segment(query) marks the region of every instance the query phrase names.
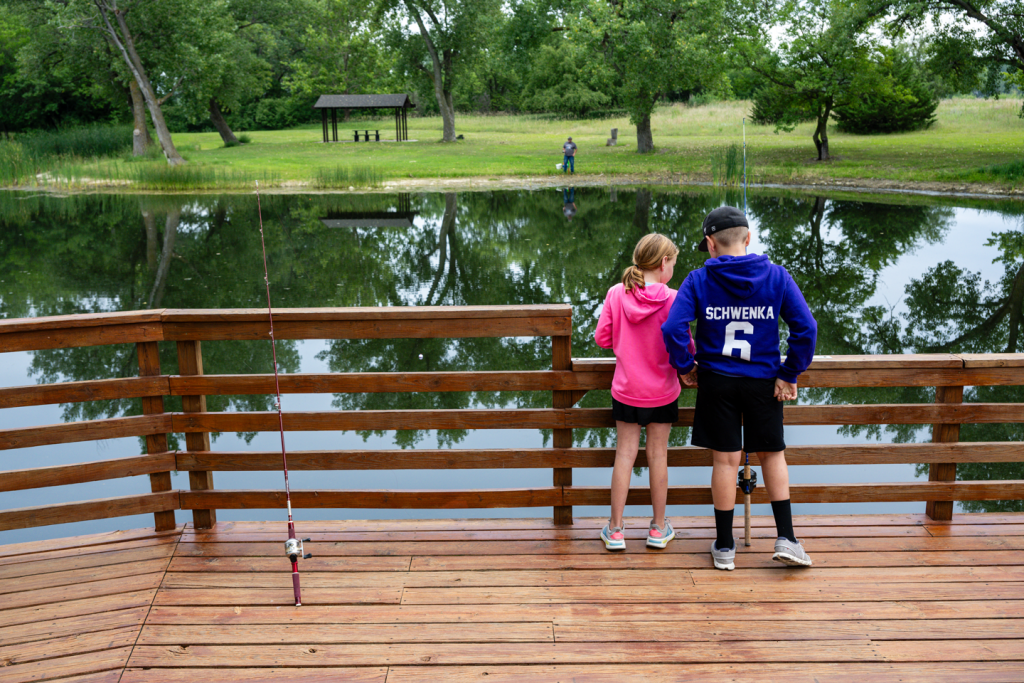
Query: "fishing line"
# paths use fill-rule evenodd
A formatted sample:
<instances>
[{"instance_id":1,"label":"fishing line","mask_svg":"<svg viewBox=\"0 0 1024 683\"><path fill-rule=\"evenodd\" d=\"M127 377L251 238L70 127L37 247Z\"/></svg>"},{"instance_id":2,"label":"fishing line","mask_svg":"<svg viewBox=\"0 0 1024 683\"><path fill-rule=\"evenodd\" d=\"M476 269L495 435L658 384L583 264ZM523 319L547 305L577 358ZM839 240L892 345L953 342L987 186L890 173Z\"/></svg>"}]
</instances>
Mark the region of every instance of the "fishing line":
<instances>
[{"instance_id":1,"label":"fishing line","mask_svg":"<svg viewBox=\"0 0 1024 683\"><path fill-rule=\"evenodd\" d=\"M304 554L303 541L310 541L309 537L300 541L296 537L291 504L289 478L287 463L283 418L276 352L276 342L274 333L268 270L260 200L258 184L256 180L256 193L263 260L270 330L269 334L272 346L275 386L276 408L278 413L282 460L287 508L288 520L288 539L285 544L285 553L292 565L292 579L296 607L301 606L301 594L298 564L298 558L308 559L312 557L312 553Z\"/></svg>"},{"instance_id":2,"label":"fishing line","mask_svg":"<svg viewBox=\"0 0 1024 683\"><path fill-rule=\"evenodd\" d=\"M738 485L744 493L744 522L745 532L744 543L747 548L751 545L751 494L757 483L757 472L750 469L749 453L744 450L745 461L743 474L739 478ZM745 131L745 116L742 120L743 140L743 186L744 216L747 217L747 168L746 157L747 145Z\"/></svg>"}]
</instances>

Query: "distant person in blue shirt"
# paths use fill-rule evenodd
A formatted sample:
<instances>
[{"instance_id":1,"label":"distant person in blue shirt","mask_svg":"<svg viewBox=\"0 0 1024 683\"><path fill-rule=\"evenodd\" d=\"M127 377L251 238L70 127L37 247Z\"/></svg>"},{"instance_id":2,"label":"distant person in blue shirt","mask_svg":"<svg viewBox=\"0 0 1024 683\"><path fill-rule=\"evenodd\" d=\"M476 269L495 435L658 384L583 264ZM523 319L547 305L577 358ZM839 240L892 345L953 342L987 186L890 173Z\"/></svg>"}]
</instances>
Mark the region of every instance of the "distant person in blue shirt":
<instances>
[{"instance_id":1,"label":"distant person in blue shirt","mask_svg":"<svg viewBox=\"0 0 1024 683\"><path fill-rule=\"evenodd\" d=\"M572 137L568 137L567 142L563 144L563 165L562 167L563 173L569 172L574 175L574 160L577 149L576 144L572 142Z\"/></svg>"},{"instance_id":2,"label":"distant person in blue shirt","mask_svg":"<svg viewBox=\"0 0 1024 683\"><path fill-rule=\"evenodd\" d=\"M671 362L687 386L698 386L691 444L713 450L712 492L718 537L710 549L716 569L733 570L736 544L732 532L738 468L744 451L758 453L778 532L773 559L792 566L811 566L811 561L793 530L783 428L783 401L797 399L797 377L811 364L816 344L817 326L795 281L782 266L772 264L767 256L745 253L751 239L744 213L728 205L711 211L703 222L704 239L697 248L710 254L703 268L691 272L682 283L662 331ZM779 319L789 325L788 348L785 364L780 361ZM696 321L696 354L689 353L690 322Z\"/></svg>"}]
</instances>

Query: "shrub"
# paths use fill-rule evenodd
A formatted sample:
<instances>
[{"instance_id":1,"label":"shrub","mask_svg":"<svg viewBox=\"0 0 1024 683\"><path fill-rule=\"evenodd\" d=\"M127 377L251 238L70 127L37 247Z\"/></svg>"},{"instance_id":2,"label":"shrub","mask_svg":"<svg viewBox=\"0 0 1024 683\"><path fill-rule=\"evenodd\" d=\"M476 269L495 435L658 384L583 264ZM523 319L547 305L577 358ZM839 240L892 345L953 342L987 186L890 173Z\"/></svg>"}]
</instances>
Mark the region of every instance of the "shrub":
<instances>
[{"instance_id":1,"label":"shrub","mask_svg":"<svg viewBox=\"0 0 1024 683\"><path fill-rule=\"evenodd\" d=\"M861 134L906 132L928 127L935 121L935 112L938 106L938 100L920 68L902 48L882 48L872 61L872 72L866 75L869 85L864 90L864 95L855 102L836 108L834 114L839 129L845 132Z\"/></svg>"},{"instance_id":2,"label":"shrub","mask_svg":"<svg viewBox=\"0 0 1024 683\"><path fill-rule=\"evenodd\" d=\"M252 137L245 133L242 133L237 136L239 143L244 144L248 144L252 142L251 138Z\"/></svg>"}]
</instances>

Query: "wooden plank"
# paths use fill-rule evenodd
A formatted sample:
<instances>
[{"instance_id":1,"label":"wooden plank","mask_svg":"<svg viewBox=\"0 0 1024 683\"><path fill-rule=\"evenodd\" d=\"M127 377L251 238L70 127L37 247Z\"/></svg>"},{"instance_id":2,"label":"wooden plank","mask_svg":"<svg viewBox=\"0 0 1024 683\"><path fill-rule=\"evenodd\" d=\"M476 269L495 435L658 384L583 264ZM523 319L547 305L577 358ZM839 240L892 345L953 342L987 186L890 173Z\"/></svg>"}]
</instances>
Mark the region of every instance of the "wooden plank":
<instances>
[{"instance_id":1,"label":"wooden plank","mask_svg":"<svg viewBox=\"0 0 1024 683\"><path fill-rule=\"evenodd\" d=\"M294 608L294 594L291 585L283 589L252 589L248 588L196 590L160 590L154 600L153 605L230 605L235 606L274 605ZM303 605L342 604L399 604L402 596L402 589L350 588L335 589L325 588L313 591L305 590Z\"/></svg>"},{"instance_id":2,"label":"wooden plank","mask_svg":"<svg viewBox=\"0 0 1024 683\"><path fill-rule=\"evenodd\" d=\"M134 608L73 617L52 619L0 628L0 645L7 646L29 642L84 634L97 631L105 631L130 627L140 631L149 610L148 606Z\"/></svg>"},{"instance_id":3,"label":"wooden plank","mask_svg":"<svg viewBox=\"0 0 1024 683\"><path fill-rule=\"evenodd\" d=\"M106 379L0 388L0 409L7 408L65 403L162 395L168 395L170 390L167 377L134 377L128 378Z\"/></svg>"},{"instance_id":4,"label":"wooden plank","mask_svg":"<svg viewBox=\"0 0 1024 683\"><path fill-rule=\"evenodd\" d=\"M302 393L448 392L461 391L529 391L572 390L600 388L603 375L596 373L561 371L512 371L478 372L420 372L400 373L382 372L358 373L308 374L298 373L280 375L281 394ZM207 375L200 377L168 377L170 395L269 395L275 392L274 376L269 374L246 375Z\"/></svg>"},{"instance_id":5,"label":"wooden plank","mask_svg":"<svg viewBox=\"0 0 1024 683\"><path fill-rule=\"evenodd\" d=\"M53 603L28 607L19 609L0 610L0 627L6 627L44 622L80 616L94 615L139 607L149 609L156 591L159 581L155 581L151 588L147 589L82 598L67 602L61 602L59 598Z\"/></svg>"},{"instance_id":6,"label":"wooden plank","mask_svg":"<svg viewBox=\"0 0 1024 683\"><path fill-rule=\"evenodd\" d=\"M1024 530L1020 525L1011 525L1001 524L966 527L967 526L951 525L926 525L925 529L933 536L939 537L958 536L1007 536L1020 535Z\"/></svg>"},{"instance_id":7,"label":"wooden plank","mask_svg":"<svg viewBox=\"0 0 1024 683\"><path fill-rule=\"evenodd\" d=\"M414 558L410 570L414 572L425 571L572 570L633 569L704 569L712 565L707 550L700 553L645 553L628 556L590 554L511 556L424 556ZM813 559L815 568L935 567L940 566L966 567L999 566L1013 566L1023 563L1024 555L1021 551L891 552L819 552L815 549ZM736 563L737 568L760 568L781 569L777 562L772 561L770 552L744 553L737 554ZM273 569L271 558L216 558L218 563L226 563L227 567L244 567L247 563L235 560L249 559L253 571ZM344 571L347 558L320 558L318 566L324 571ZM188 571L185 560L192 561L206 558L181 558L182 564L171 564L176 571Z\"/></svg>"},{"instance_id":8,"label":"wooden plank","mask_svg":"<svg viewBox=\"0 0 1024 683\"><path fill-rule=\"evenodd\" d=\"M159 376L161 372L160 367L159 348L156 342L137 343L137 352L140 376L146 377ZM171 471L174 465L170 465L163 471L150 472L151 493L157 493L172 491ZM151 454L165 453L169 450L167 433L145 435L146 453ZM142 411L144 415L164 415L164 400L162 394L142 397ZM175 529L176 524L174 510L165 510L154 513L154 528L159 531Z\"/></svg>"},{"instance_id":9,"label":"wooden plank","mask_svg":"<svg viewBox=\"0 0 1024 683\"><path fill-rule=\"evenodd\" d=\"M0 683L24 683L70 677L77 675L92 674L114 670L117 675L125 665L132 651L130 646L116 649L104 650L87 654L76 655L0 668ZM99 680L106 681L105 677L89 679L91 681Z\"/></svg>"},{"instance_id":10,"label":"wooden plank","mask_svg":"<svg viewBox=\"0 0 1024 683\"><path fill-rule=\"evenodd\" d=\"M285 560L277 558L224 557L177 557L172 559L168 570L175 572L246 572L280 571ZM362 572L393 571L408 571L412 558L409 556L355 557L339 558L321 557L315 556L304 561L302 567L303 576L310 572L329 571Z\"/></svg>"},{"instance_id":11,"label":"wooden plank","mask_svg":"<svg viewBox=\"0 0 1024 683\"><path fill-rule=\"evenodd\" d=\"M352 543L318 543L316 557L327 557L396 555L429 556L461 555L472 556L563 555L571 554L608 555L603 545L595 541L506 541L414 542L392 541ZM817 552L880 552L1020 550L1024 550L1024 537L953 537L949 538L893 537L874 538L819 538L807 547L812 555ZM280 543L193 543L183 542L178 545L175 556L216 557L276 557L280 555ZM679 539L663 550L645 550L644 541L627 540L626 555L617 555L624 564L633 552L666 555L678 553L707 555L710 546L705 539ZM772 539L753 538L750 552L772 553L774 543ZM420 557L414 557L415 567Z\"/></svg>"},{"instance_id":12,"label":"wooden plank","mask_svg":"<svg viewBox=\"0 0 1024 683\"><path fill-rule=\"evenodd\" d=\"M257 573L223 572L204 573L196 572L167 572L161 586L161 590L202 590L228 588L274 589L292 587L292 581L289 564L278 563L277 570ZM408 571L382 572L330 572L306 570L304 565L302 588L314 589L325 588L375 588L387 590L399 590L407 584Z\"/></svg>"},{"instance_id":13,"label":"wooden plank","mask_svg":"<svg viewBox=\"0 0 1024 683\"><path fill-rule=\"evenodd\" d=\"M830 683L863 683L867 681L902 681L908 683L1019 683L1019 664L1015 662L883 663L802 663L797 667L790 663L781 664L756 662L752 663L651 664L595 664L508 666L490 665L426 667L418 666L388 668L388 683L430 683L441 680L447 683L507 683L527 681L543 681L583 683L615 683L632 679L649 683L695 683L728 681L732 683L760 683L773 680L826 681Z\"/></svg>"},{"instance_id":14,"label":"wooden plank","mask_svg":"<svg viewBox=\"0 0 1024 683\"><path fill-rule=\"evenodd\" d=\"M378 508L401 509L447 509L521 507L545 507L559 504L562 500L562 489L558 487L528 489L426 490L370 490L366 491L322 490L292 490L291 499L293 508ZM281 508L286 506L284 492L275 490L225 491L180 491L181 509L226 509Z\"/></svg>"},{"instance_id":15,"label":"wooden plank","mask_svg":"<svg viewBox=\"0 0 1024 683\"><path fill-rule=\"evenodd\" d=\"M79 585L94 581L125 577L165 571L170 561L170 557L135 562L124 562L116 564L57 572L27 575L14 578L0 579L0 594L16 593L68 585Z\"/></svg>"},{"instance_id":16,"label":"wooden plank","mask_svg":"<svg viewBox=\"0 0 1024 683\"><path fill-rule=\"evenodd\" d=\"M356 307L274 308L275 327L280 322L329 321L387 321L400 320L419 321L508 318L570 318L571 306L567 304L515 304L509 305L461 306ZM165 322L217 322L221 323L262 322L267 319L267 310L262 308L242 309L163 309L159 318Z\"/></svg>"},{"instance_id":17,"label":"wooden plank","mask_svg":"<svg viewBox=\"0 0 1024 683\"><path fill-rule=\"evenodd\" d=\"M928 369L959 369L963 367L962 354L936 353L938 354L900 354L815 356L807 371L871 370L895 370L908 369L918 371ZM612 357L602 358L572 358L572 367L574 371L581 370L614 372L616 359Z\"/></svg>"},{"instance_id":18,"label":"wooden plank","mask_svg":"<svg viewBox=\"0 0 1024 683\"><path fill-rule=\"evenodd\" d=\"M552 337L552 370L557 371L571 370L572 366L571 351L571 335L561 337ZM573 434L572 429L552 429L552 447L556 449L567 449L573 447ZM571 487L573 482L572 469L564 467L554 467L552 474L552 484L556 487ZM570 391L552 391L552 406L556 409L564 409L571 408L575 402L574 392ZM553 511L553 522L557 525L571 525L573 521L572 506L563 504L554 506Z\"/></svg>"},{"instance_id":19,"label":"wooden plank","mask_svg":"<svg viewBox=\"0 0 1024 683\"><path fill-rule=\"evenodd\" d=\"M175 453L157 452L148 455L74 464L5 471L0 473L0 491L12 491L72 484L137 476L161 472L167 472L176 468Z\"/></svg>"},{"instance_id":20,"label":"wooden plank","mask_svg":"<svg viewBox=\"0 0 1024 683\"><path fill-rule=\"evenodd\" d=\"M0 607L0 623L9 611L26 611L22 608L57 603L65 603L72 601L124 593L134 593L145 590L155 589L160 585L163 575L162 571L152 573L91 582L11 594L5 597ZM66 616L74 616L73 612Z\"/></svg>"},{"instance_id":21,"label":"wooden plank","mask_svg":"<svg viewBox=\"0 0 1024 683\"><path fill-rule=\"evenodd\" d=\"M682 648L674 643L617 644L601 643L488 643L484 644L450 643L442 645L420 644L322 644L314 649L304 645L136 646L129 662L130 667L269 666L298 659L309 666L390 664L402 665L566 663L583 664L603 660L617 662L672 662L681 663L771 661L775 662L900 661L968 661L985 660L1012 661L1024 659L1024 640L1005 639L993 640L946 641L941 649L927 641L877 642L848 639L816 642L813 648L800 641L700 642Z\"/></svg>"},{"instance_id":22,"label":"wooden plank","mask_svg":"<svg viewBox=\"0 0 1024 683\"><path fill-rule=\"evenodd\" d=\"M1017 423L1024 421L1024 404L967 403L947 405L923 404L874 404L852 405L785 406L784 424L792 425L924 424L942 423L947 424ZM583 428L614 427L610 408L577 408L566 410L566 426ZM693 409L681 407L679 420L675 426L693 426Z\"/></svg>"},{"instance_id":23,"label":"wooden plank","mask_svg":"<svg viewBox=\"0 0 1024 683\"><path fill-rule=\"evenodd\" d=\"M553 317L502 317L434 319L326 320L290 320L279 318L279 312L275 311L274 331L276 339L348 339L467 338L531 337L563 336L571 333L571 324L567 318ZM263 321L215 322L166 322L162 325L164 338L179 341L252 340L268 340L269 326L265 314Z\"/></svg>"},{"instance_id":24,"label":"wooden plank","mask_svg":"<svg viewBox=\"0 0 1024 683\"><path fill-rule=\"evenodd\" d=\"M963 362L965 368L1019 368L1024 367L1024 354L1018 353L996 353L980 354L962 353L957 355Z\"/></svg>"},{"instance_id":25,"label":"wooden plank","mask_svg":"<svg viewBox=\"0 0 1024 683\"><path fill-rule=\"evenodd\" d=\"M221 644L243 643L250 644L264 643L268 644L357 643L415 643L474 642L478 643L527 642L554 642L551 623L547 621L509 623L450 623L441 628L432 623L311 625L307 624L215 626L180 625L147 625L138 640L138 645L178 645L184 643ZM995 620L1006 622L1008 627L1021 625L1013 620ZM996 632L994 628L984 632Z\"/></svg>"},{"instance_id":26,"label":"wooden plank","mask_svg":"<svg viewBox=\"0 0 1024 683\"><path fill-rule=\"evenodd\" d=\"M177 537L183 527L176 530L158 532L150 528L110 531L93 534L0 545L0 564L4 564L6 560L17 557L19 561L23 561L22 556L38 553L47 553L64 549L83 549L93 546L106 545L113 546L117 543L119 548L124 548L123 543L139 540L162 539L173 539Z\"/></svg>"},{"instance_id":27,"label":"wooden plank","mask_svg":"<svg viewBox=\"0 0 1024 683\"><path fill-rule=\"evenodd\" d=\"M203 364L200 341L180 341L176 344L180 374L184 376L203 376ZM215 488L212 471L191 470L189 474L190 490L195 491L209 491ZM186 448L190 451L210 451L210 437L208 431L194 431L186 434ZM212 528L216 523L216 509L211 507L193 509L193 525L200 529ZM205 395L183 395L182 400L183 411L187 414L198 413L206 413L207 408Z\"/></svg>"},{"instance_id":28,"label":"wooden plank","mask_svg":"<svg viewBox=\"0 0 1024 683\"><path fill-rule=\"evenodd\" d=\"M982 600L921 601L873 601L828 603L826 610L820 602L667 602L662 604L594 603L435 605L303 605L302 609L295 610L274 606L153 606L146 624L210 625L295 624L435 623L440 630L448 623L507 623L568 620L580 622L619 621L660 621L668 630L678 623L684 630L689 622L710 620L752 622L786 620L827 622L849 620L915 620L922 625L933 619L1020 618L1024 600Z\"/></svg>"},{"instance_id":29,"label":"wooden plank","mask_svg":"<svg viewBox=\"0 0 1024 683\"><path fill-rule=\"evenodd\" d=\"M314 543L333 542L428 541L520 541L569 540L592 541L598 539L598 531L593 528L579 528L573 527L546 530L512 529L460 531L422 530L417 531L321 532L308 531L302 534L311 538ZM929 530L923 526L891 526L831 527L809 525L800 531L801 538L890 537L931 537ZM184 531L182 541L211 543L222 542L271 542L279 540L281 533L237 531L229 534L221 534L214 531ZM716 530L703 525L692 529L673 519L677 539L716 539ZM1024 535L1024 524L1016 525L995 525L993 533L981 534L993 536ZM638 540L647 538L647 526L634 525L623 528L626 539ZM753 537L776 540L776 527L763 524L752 528ZM1007 533L997 533L1003 529Z\"/></svg>"},{"instance_id":30,"label":"wooden plank","mask_svg":"<svg viewBox=\"0 0 1024 683\"><path fill-rule=\"evenodd\" d=\"M283 414L286 431L318 431L444 429L543 429L563 426L565 417L564 411L549 409L470 409L466 410L377 410L310 412L290 412ZM245 431L279 431L278 413L272 411L254 412L195 413L174 415L172 432Z\"/></svg>"},{"instance_id":31,"label":"wooden plank","mask_svg":"<svg viewBox=\"0 0 1024 683\"><path fill-rule=\"evenodd\" d=\"M558 529L548 517L483 518L370 519L322 520L296 521L298 532L305 533L432 530L436 531L534 529ZM839 526L848 527L906 525L922 526L955 525L969 527L994 524L1024 524L1024 512L1012 513L956 513L952 522L935 522L922 513L876 514L800 515L802 526ZM214 530L194 533L213 534L229 534L237 532L280 532L280 522L255 521L221 521ZM714 527L714 518L710 515L672 517L682 527ZM583 517L574 520L574 527L600 530L608 521L602 517ZM752 526L775 526L774 518L769 515L756 515L752 517ZM647 526L650 517L626 517L627 526Z\"/></svg>"},{"instance_id":32,"label":"wooden plank","mask_svg":"<svg viewBox=\"0 0 1024 683\"><path fill-rule=\"evenodd\" d=\"M757 633L770 633L774 639L781 641L839 640L844 639L880 641L925 640L996 639L1019 639L1024 631L1024 621L1017 619L964 619L948 620L808 621L762 621L757 624ZM752 636L750 625L741 621L709 621L688 623L686 629L672 629L666 632L664 621L556 621L554 625L556 642L652 642L745 641Z\"/></svg>"},{"instance_id":33,"label":"wooden plank","mask_svg":"<svg viewBox=\"0 0 1024 683\"><path fill-rule=\"evenodd\" d=\"M78 634L45 640L0 647L0 661L7 667L42 660L51 660L66 656L129 647L133 646L139 633L139 629L133 625L112 630ZM0 669L0 677L4 671Z\"/></svg>"},{"instance_id":34,"label":"wooden plank","mask_svg":"<svg viewBox=\"0 0 1024 683\"><path fill-rule=\"evenodd\" d=\"M10 556L0 558L0 570L3 576L21 575L22 564L32 564L48 572L52 566L59 566L51 564L62 560L75 561L81 558L83 562L91 562L94 557L120 557L118 553L133 550L162 547L172 550L178 541L178 535L169 535L161 538L144 538L117 543L79 547L60 548L51 552L36 552L31 554ZM74 567L60 567L57 571Z\"/></svg>"},{"instance_id":35,"label":"wooden plank","mask_svg":"<svg viewBox=\"0 0 1024 683\"><path fill-rule=\"evenodd\" d=\"M277 683L295 676L297 672L295 668L282 668L266 667L260 668L205 669L201 668L177 669L158 669L154 668L138 669L126 669L119 683L193 683L197 680L230 682L237 681L248 683ZM348 683L385 683L388 673L388 667L351 667L307 668L303 667L300 674L305 681L344 681Z\"/></svg>"},{"instance_id":36,"label":"wooden plank","mask_svg":"<svg viewBox=\"0 0 1024 683\"><path fill-rule=\"evenodd\" d=\"M931 518L937 520L948 520L952 519L954 500L930 500L926 506L926 514ZM937 443L959 442L960 424L934 424L933 429L933 435L932 442ZM929 466L929 481L956 481L956 461L945 463L934 463ZM935 403L940 404L962 404L964 390L962 386L937 386Z\"/></svg>"},{"instance_id":37,"label":"wooden plank","mask_svg":"<svg viewBox=\"0 0 1024 683\"><path fill-rule=\"evenodd\" d=\"M43 576L47 574L90 569L100 567L116 566L122 564L140 563L161 559L169 560L175 548L172 544L163 544L127 550L93 553L69 557L32 561L0 566L0 580L8 580L16 577Z\"/></svg>"},{"instance_id":38,"label":"wooden plank","mask_svg":"<svg viewBox=\"0 0 1024 683\"><path fill-rule=\"evenodd\" d=\"M623 586L614 592L602 587L577 586L527 587L405 588L402 597L402 605L509 604L546 603L630 603L635 604L669 602L736 602L750 599L755 589L746 584L733 586L717 585L712 588L673 586L672 591L651 591L649 586ZM862 583L835 582L827 586L815 583L772 584L771 601L827 602L893 600L991 600L1012 599L1020 597L1024 582L975 582L957 583L939 582L917 583L882 583L866 581Z\"/></svg>"},{"instance_id":39,"label":"wooden plank","mask_svg":"<svg viewBox=\"0 0 1024 683\"><path fill-rule=\"evenodd\" d=\"M28 427L0 430L0 450L23 448L45 445L141 436L169 432L172 424L172 415L135 416L75 422L37 427Z\"/></svg>"},{"instance_id":40,"label":"wooden plank","mask_svg":"<svg viewBox=\"0 0 1024 683\"><path fill-rule=\"evenodd\" d=\"M573 467L605 468L613 465L615 453L613 448L530 448L524 449L421 449L288 451L289 470L385 470L408 469L487 469ZM1022 457L1020 446L1013 442L968 442L932 444L839 444L796 446L786 449L787 464L791 466L845 464L909 464L943 462L1019 462ZM280 469L280 452L197 452L178 452L176 463L178 470L202 469L216 471L275 471ZM702 467L711 466L711 450L695 447L669 448L668 465L672 467ZM639 451L636 466L647 466L645 452ZM751 454L752 466L761 465L757 454Z\"/></svg>"},{"instance_id":41,"label":"wooden plank","mask_svg":"<svg viewBox=\"0 0 1024 683\"><path fill-rule=\"evenodd\" d=\"M161 322L165 309L150 309L152 310L75 314L52 316L0 319L0 343L7 338L6 335L17 332L28 332L52 330L76 329L80 330L92 327L100 327L146 323L156 323ZM0 353L12 350L0 345Z\"/></svg>"},{"instance_id":42,"label":"wooden plank","mask_svg":"<svg viewBox=\"0 0 1024 683\"><path fill-rule=\"evenodd\" d=\"M12 509L0 512L0 531L95 519L101 519L179 509L178 491L168 491L167 492L115 497L87 501L39 506Z\"/></svg>"}]
</instances>

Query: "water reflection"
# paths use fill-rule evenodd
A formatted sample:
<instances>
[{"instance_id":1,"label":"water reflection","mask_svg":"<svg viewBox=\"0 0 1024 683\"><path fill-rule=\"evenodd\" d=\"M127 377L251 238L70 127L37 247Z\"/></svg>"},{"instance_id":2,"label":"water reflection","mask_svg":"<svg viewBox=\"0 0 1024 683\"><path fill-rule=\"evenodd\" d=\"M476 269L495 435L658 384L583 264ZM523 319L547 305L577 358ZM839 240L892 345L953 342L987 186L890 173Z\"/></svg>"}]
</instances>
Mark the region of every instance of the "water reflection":
<instances>
[{"instance_id":1,"label":"water reflection","mask_svg":"<svg viewBox=\"0 0 1024 683\"><path fill-rule=\"evenodd\" d=\"M619 278L639 237L653 230L669 235L682 248L673 287L704 259L696 250L702 216L721 203L742 200L712 192L665 192L654 189L612 190L567 187L562 192L562 216L534 192L354 196L320 195L264 196L263 215L275 306L469 305L568 302L574 307L574 355L607 355L591 341L604 291ZM819 354L1018 351L1024 305L1024 240L1019 222L1024 210L1018 203L981 204L993 228L975 237L996 259L978 272L958 252L909 279L899 302L879 302L880 277L889 268L912 262L917 249L944 244L962 214L975 209L912 200L873 201L765 193L749 195L749 211L760 248L794 275L819 323ZM263 307L262 267L253 196L78 196L63 199L3 193L0 202L0 316L15 317L154 308ZM513 339L331 341L316 357L333 372L550 368L548 340ZM48 350L34 353L27 374L38 382L132 376L138 372L134 346ZM543 407L551 399L540 392L340 395L333 402L340 409L515 407ZM244 341L204 345L205 370L212 373L268 372L270 347ZM813 402L931 402L930 388L906 389L819 389L806 392ZM139 400L122 400L63 405L65 421L141 413ZM1022 440L1020 425L964 425L963 440ZM907 441L923 438L918 427L846 427L844 435ZM1022 465L961 465L963 479L1024 478ZM271 404L266 396L209 397L210 410L268 410ZM1018 387L968 388L965 400L1003 402L1024 400ZM277 346L282 372L297 372L301 361L295 341ZM610 444L607 430L577 430L578 444ZM163 372L178 371L174 345L160 345ZM394 443L405 448L424 442L424 433L397 432ZM466 433L452 430L436 436L442 446L465 442ZM610 400L604 391L586 395L583 406L607 406ZM675 430L674 443L686 443L685 430ZM996 509L999 504L971 503L964 507Z\"/></svg>"}]
</instances>

